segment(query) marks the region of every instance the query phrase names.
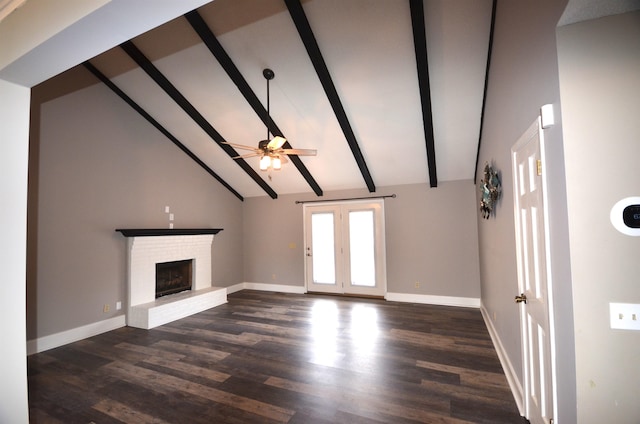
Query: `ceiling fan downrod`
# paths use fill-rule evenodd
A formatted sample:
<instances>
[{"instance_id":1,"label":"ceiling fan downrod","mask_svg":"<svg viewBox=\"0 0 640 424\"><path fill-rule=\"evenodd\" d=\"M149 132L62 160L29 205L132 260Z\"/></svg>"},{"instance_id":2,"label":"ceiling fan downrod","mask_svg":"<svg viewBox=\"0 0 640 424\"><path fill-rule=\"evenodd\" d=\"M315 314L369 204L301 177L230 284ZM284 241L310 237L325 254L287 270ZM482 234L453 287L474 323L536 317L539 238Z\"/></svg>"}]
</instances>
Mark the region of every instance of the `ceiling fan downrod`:
<instances>
[{"instance_id":1,"label":"ceiling fan downrod","mask_svg":"<svg viewBox=\"0 0 640 424\"><path fill-rule=\"evenodd\" d=\"M275 76L274 71L266 67L263 71L263 75L267 81L267 117L266 121L267 133L267 138L266 136L267 143L270 138L270 121L271 123L270 114L270 92L269 83Z\"/></svg>"}]
</instances>

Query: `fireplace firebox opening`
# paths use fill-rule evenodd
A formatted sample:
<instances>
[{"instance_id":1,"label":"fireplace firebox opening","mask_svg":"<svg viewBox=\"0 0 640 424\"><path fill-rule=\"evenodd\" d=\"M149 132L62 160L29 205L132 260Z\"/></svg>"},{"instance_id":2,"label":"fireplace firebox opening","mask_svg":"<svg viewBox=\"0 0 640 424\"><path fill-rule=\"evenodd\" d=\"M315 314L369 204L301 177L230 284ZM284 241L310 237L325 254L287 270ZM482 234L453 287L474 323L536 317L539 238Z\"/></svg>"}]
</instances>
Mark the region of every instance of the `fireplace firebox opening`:
<instances>
[{"instance_id":1,"label":"fireplace firebox opening","mask_svg":"<svg viewBox=\"0 0 640 424\"><path fill-rule=\"evenodd\" d=\"M193 259L184 260L160 263L156 263L156 290L155 297L158 298L163 296L177 293L192 289L192 269Z\"/></svg>"}]
</instances>

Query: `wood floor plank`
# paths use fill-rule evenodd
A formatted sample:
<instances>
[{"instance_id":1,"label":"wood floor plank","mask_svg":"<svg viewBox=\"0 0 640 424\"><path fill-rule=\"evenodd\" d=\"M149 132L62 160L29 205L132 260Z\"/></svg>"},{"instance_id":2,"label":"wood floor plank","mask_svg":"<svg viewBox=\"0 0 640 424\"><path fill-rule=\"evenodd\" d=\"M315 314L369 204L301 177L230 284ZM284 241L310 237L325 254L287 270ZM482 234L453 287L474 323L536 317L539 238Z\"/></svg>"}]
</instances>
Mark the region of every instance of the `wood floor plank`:
<instances>
[{"instance_id":1,"label":"wood floor plank","mask_svg":"<svg viewBox=\"0 0 640 424\"><path fill-rule=\"evenodd\" d=\"M129 381L120 380L102 389L98 393L103 397L99 400L108 400L124 406L138 413L153 417L169 423L181 423L186 416L191 424L209 424L208 414L211 409L211 404L208 400L175 390L157 389L139 384L133 379ZM123 421L118 418L118 422L138 423L135 419ZM95 420L96 424L102 424L102 420Z\"/></svg>"},{"instance_id":2,"label":"wood floor plank","mask_svg":"<svg viewBox=\"0 0 640 424\"><path fill-rule=\"evenodd\" d=\"M185 357L185 355L150 347L137 345L132 343L118 343L115 347L119 349L128 350L135 352L144 354L148 356L157 356L168 359L173 360L179 360Z\"/></svg>"},{"instance_id":3,"label":"wood floor plank","mask_svg":"<svg viewBox=\"0 0 640 424\"><path fill-rule=\"evenodd\" d=\"M171 351L182 355L191 357L195 356L204 358L208 360L216 362L222 360L227 357L229 353L192 344L182 343L166 340L162 340L152 345L153 348Z\"/></svg>"},{"instance_id":4,"label":"wood floor plank","mask_svg":"<svg viewBox=\"0 0 640 424\"><path fill-rule=\"evenodd\" d=\"M374 416L378 414L382 414L411 419L411 417L433 415L430 411L426 415L424 410L418 412L417 409L407 405L406 399L398 400L394 394L371 385L363 385L358 388L348 386L339 391L333 390L329 387L295 382L272 377L267 380L265 384L295 392L320 397L329 398L333 404L338 405L338 409L344 412L349 412L354 404L361 403L360 400L369 398L386 399L386 401L368 402L358 408L361 414L366 410L365 416ZM437 412L438 416L449 415L450 405L448 400L434 396L421 406L428 406L428 410Z\"/></svg>"},{"instance_id":5,"label":"wood floor plank","mask_svg":"<svg viewBox=\"0 0 640 424\"><path fill-rule=\"evenodd\" d=\"M152 364L171 369L195 376L202 377L218 382L222 382L229 378L230 374L221 372L208 368L193 365L183 361L173 361L162 358L154 357L150 357L143 360L146 363Z\"/></svg>"},{"instance_id":6,"label":"wood floor plank","mask_svg":"<svg viewBox=\"0 0 640 424\"><path fill-rule=\"evenodd\" d=\"M104 413L123 422L135 422L141 424L171 424L161 419L141 412L134 409L127 405L108 399L103 399L91 407L94 409Z\"/></svg>"},{"instance_id":7,"label":"wood floor plank","mask_svg":"<svg viewBox=\"0 0 640 424\"><path fill-rule=\"evenodd\" d=\"M162 387L166 390L175 390L190 394L239 409L280 422L287 422L295 412L290 410L267 404L244 397L232 394L196 383L178 378L151 370L123 363L114 363L105 366L112 371L119 373L122 379L134 382L154 390L158 387Z\"/></svg>"},{"instance_id":8,"label":"wood floor plank","mask_svg":"<svg viewBox=\"0 0 640 424\"><path fill-rule=\"evenodd\" d=\"M476 355L489 356L493 357L495 353L492 346L478 346L474 344L470 344L464 343L461 337L457 336L447 336L439 334L419 332L420 331L410 331L402 329L393 329L388 335L398 341L423 346L428 346L435 349L451 350L455 345L457 351L461 352L470 353Z\"/></svg>"},{"instance_id":9,"label":"wood floor plank","mask_svg":"<svg viewBox=\"0 0 640 424\"><path fill-rule=\"evenodd\" d=\"M460 376L460 384L462 385L481 388L485 390L489 387L492 388L506 388L506 377L500 373L479 371L472 369L418 360L416 365L421 368L432 369L457 374Z\"/></svg>"},{"instance_id":10,"label":"wood floor plank","mask_svg":"<svg viewBox=\"0 0 640 424\"><path fill-rule=\"evenodd\" d=\"M331 424L416 423L526 423L518 411L480 312L474 309L400 303L381 300L243 290L228 296L228 303L150 330L125 327L107 333L28 357L30 422L59 424L164 423L217 424L278 423Z\"/></svg>"},{"instance_id":11,"label":"wood floor plank","mask_svg":"<svg viewBox=\"0 0 640 424\"><path fill-rule=\"evenodd\" d=\"M472 401L486 405L490 405L503 410L514 412L515 405L510 401L506 397L504 393L500 396L493 395L477 388L430 381L423 381L422 386L427 389L427 397L431 393L440 395L445 394L451 402L456 401Z\"/></svg>"}]
</instances>

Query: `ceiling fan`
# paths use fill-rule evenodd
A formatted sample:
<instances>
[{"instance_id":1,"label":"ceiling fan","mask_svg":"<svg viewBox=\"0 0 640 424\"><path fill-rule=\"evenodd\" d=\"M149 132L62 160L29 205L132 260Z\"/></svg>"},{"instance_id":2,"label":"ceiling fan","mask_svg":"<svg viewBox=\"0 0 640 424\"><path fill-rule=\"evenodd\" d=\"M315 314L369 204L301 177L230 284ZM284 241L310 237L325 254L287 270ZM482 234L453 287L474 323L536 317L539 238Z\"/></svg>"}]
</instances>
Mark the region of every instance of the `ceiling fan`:
<instances>
[{"instance_id":1,"label":"ceiling fan","mask_svg":"<svg viewBox=\"0 0 640 424\"><path fill-rule=\"evenodd\" d=\"M270 140L271 132L268 123L271 122L270 117L269 105L270 101L269 82L275 75L273 71L267 68L263 70L263 75L267 81L267 139L259 141L257 148L245 145L227 142L223 143L239 149L252 151L251 152L234 157L234 159L243 159L253 157L260 157L260 170L268 170L270 166L275 170L280 170L283 163L287 162L286 155L307 156L315 156L318 152L314 149L303 149L283 148L287 140L283 137L279 136L275 136Z\"/></svg>"}]
</instances>

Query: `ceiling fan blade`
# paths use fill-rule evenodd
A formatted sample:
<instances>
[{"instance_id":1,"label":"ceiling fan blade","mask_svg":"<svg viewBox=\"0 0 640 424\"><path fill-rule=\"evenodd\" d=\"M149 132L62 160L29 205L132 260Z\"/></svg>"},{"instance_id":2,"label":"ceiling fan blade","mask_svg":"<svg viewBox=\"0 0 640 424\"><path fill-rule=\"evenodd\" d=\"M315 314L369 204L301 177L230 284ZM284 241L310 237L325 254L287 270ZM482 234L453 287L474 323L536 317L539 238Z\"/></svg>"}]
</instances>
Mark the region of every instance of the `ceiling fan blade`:
<instances>
[{"instance_id":1,"label":"ceiling fan blade","mask_svg":"<svg viewBox=\"0 0 640 424\"><path fill-rule=\"evenodd\" d=\"M242 159L260 156L264 155L262 153L262 152L256 152L252 153L249 153L237 156L231 157L234 159Z\"/></svg>"},{"instance_id":2,"label":"ceiling fan blade","mask_svg":"<svg viewBox=\"0 0 640 424\"><path fill-rule=\"evenodd\" d=\"M313 149L281 149L276 152L287 155L308 156L316 156L317 154L317 150Z\"/></svg>"},{"instance_id":3,"label":"ceiling fan blade","mask_svg":"<svg viewBox=\"0 0 640 424\"><path fill-rule=\"evenodd\" d=\"M258 150L254 147L249 146L245 145L228 142L222 142L222 144L230 145L231 146L235 148L247 150L257 151L255 150Z\"/></svg>"},{"instance_id":4,"label":"ceiling fan blade","mask_svg":"<svg viewBox=\"0 0 640 424\"><path fill-rule=\"evenodd\" d=\"M276 136L268 143L267 148L271 150L276 150L281 148L287 140L285 138L278 136Z\"/></svg>"}]
</instances>

